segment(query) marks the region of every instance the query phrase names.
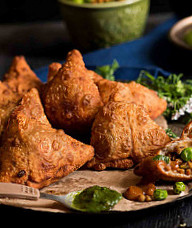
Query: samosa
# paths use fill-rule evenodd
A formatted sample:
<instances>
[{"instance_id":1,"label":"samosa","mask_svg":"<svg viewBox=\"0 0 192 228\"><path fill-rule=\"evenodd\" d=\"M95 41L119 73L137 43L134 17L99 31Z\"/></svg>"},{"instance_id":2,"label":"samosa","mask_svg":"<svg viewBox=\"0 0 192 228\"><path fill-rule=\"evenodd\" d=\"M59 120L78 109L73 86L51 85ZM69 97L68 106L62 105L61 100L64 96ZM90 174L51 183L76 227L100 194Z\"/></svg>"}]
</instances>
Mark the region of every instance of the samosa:
<instances>
[{"instance_id":1,"label":"samosa","mask_svg":"<svg viewBox=\"0 0 192 228\"><path fill-rule=\"evenodd\" d=\"M41 103L38 91L34 88L23 96L20 104L15 108L10 117L7 128L3 136L2 143L0 150L0 182L10 182L28 185L37 188L41 188L50 184L56 181L60 178L67 175L80 167L93 157L94 153L93 147L82 143L65 134L63 130L57 130L52 128L44 113L43 107Z\"/></svg>"},{"instance_id":2,"label":"samosa","mask_svg":"<svg viewBox=\"0 0 192 228\"><path fill-rule=\"evenodd\" d=\"M32 71L30 67L26 61L24 56L15 56L13 60L11 65L7 73L4 75L3 80L5 82L6 82L11 90L22 96L32 88L37 88L40 92L42 85L42 83L35 73Z\"/></svg>"},{"instance_id":3,"label":"samosa","mask_svg":"<svg viewBox=\"0 0 192 228\"><path fill-rule=\"evenodd\" d=\"M86 165L90 168L93 168L99 170L105 169L107 167L126 168L130 168L134 164L140 161L144 158L148 156L153 155L160 149L164 147L166 143L170 142L170 139L166 132L151 119L145 109L141 106L134 103L122 102L123 101L116 102L110 101L100 110L96 116L95 120L92 127L91 144L95 149L95 157Z\"/></svg>"},{"instance_id":4,"label":"samosa","mask_svg":"<svg viewBox=\"0 0 192 228\"><path fill-rule=\"evenodd\" d=\"M7 122L11 113L18 103L24 94L30 90L32 88L36 88L40 91L42 86L42 82L40 80L36 75L31 69L23 56L16 56L13 60L8 72L4 75L2 83L0 80L0 139L5 127L6 129Z\"/></svg>"},{"instance_id":5,"label":"samosa","mask_svg":"<svg viewBox=\"0 0 192 228\"><path fill-rule=\"evenodd\" d=\"M133 102L136 104L141 105L145 108L149 115L152 119L156 119L159 116L165 111L167 107L167 103L164 99L160 98L156 92L147 88L147 87L133 81L129 83L118 82L116 81L111 81L105 79L101 80L100 80L96 83L98 87L103 103L106 104L110 101L122 101Z\"/></svg>"},{"instance_id":6,"label":"samosa","mask_svg":"<svg viewBox=\"0 0 192 228\"><path fill-rule=\"evenodd\" d=\"M57 74L51 79L53 80L49 80L44 89L42 93L42 99L44 104L45 112L51 124L55 127L64 129L68 133L75 135L80 134L84 134L89 132L94 119L99 109L103 104L97 87L89 75L88 71L85 67L82 56L78 50L74 50L68 53L66 61L59 70Z\"/></svg>"}]
</instances>

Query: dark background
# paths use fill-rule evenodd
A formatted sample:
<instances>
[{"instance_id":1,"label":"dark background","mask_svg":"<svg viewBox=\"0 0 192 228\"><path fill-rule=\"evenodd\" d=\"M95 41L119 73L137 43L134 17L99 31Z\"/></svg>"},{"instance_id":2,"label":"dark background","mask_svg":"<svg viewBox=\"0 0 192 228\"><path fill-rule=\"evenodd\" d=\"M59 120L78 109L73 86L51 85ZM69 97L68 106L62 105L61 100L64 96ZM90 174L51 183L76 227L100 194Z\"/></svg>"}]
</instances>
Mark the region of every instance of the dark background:
<instances>
[{"instance_id":1,"label":"dark background","mask_svg":"<svg viewBox=\"0 0 192 228\"><path fill-rule=\"evenodd\" d=\"M54 61L63 61L67 52L76 47L71 43L66 27L62 20L59 10L59 6L57 0L21 0L17 1L9 0L0 0L0 78L8 69L11 63L13 56L18 55L24 55L32 69L35 69L49 64ZM153 16L149 18L146 29L145 34L151 31L155 27L166 20L172 15L173 9L170 3L171 1L175 3L180 3L180 0L151 0L150 14ZM182 0L182 2L186 1L190 2L192 0Z\"/></svg>"},{"instance_id":2,"label":"dark background","mask_svg":"<svg viewBox=\"0 0 192 228\"><path fill-rule=\"evenodd\" d=\"M48 20L55 20L60 19L60 16L58 7L57 0L35 0L37 1L29 0L21 0L17 1L7 0L0 0L0 23L11 23L26 22ZM172 3L174 3L174 5L179 4L179 8L181 9L182 7L187 8L183 3L185 2L189 2L192 0L151 0L151 8L150 13L171 12L174 8Z\"/></svg>"}]
</instances>

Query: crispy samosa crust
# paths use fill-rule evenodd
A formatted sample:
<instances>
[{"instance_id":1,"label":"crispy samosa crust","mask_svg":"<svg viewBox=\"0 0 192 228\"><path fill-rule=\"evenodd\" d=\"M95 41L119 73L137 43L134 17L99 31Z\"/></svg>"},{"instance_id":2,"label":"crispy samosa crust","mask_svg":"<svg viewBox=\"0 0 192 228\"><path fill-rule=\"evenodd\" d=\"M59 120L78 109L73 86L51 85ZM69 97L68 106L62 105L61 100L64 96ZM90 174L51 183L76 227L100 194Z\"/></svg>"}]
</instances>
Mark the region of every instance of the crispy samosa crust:
<instances>
[{"instance_id":1,"label":"crispy samosa crust","mask_svg":"<svg viewBox=\"0 0 192 228\"><path fill-rule=\"evenodd\" d=\"M94 153L93 147L82 143L65 134L63 130L57 130L52 128L45 115L39 96L38 92L35 88L30 90L27 94L25 94L20 104L15 108L10 117L7 129L3 136L2 145L0 151L0 182L10 182L28 185L37 188L41 188L50 184L56 181L60 178L67 175L80 167L93 157Z\"/></svg>"},{"instance_id":2,"label":"crispy samosa crust","mask_svg":"<svg viewBox=\"0 0 192 228\"><path fill-rule=\"evenodd\" d=\"M48 74L48 81L51 81L55 76L58 72L59 70L62 66L62 64L57 62L54 62L49 65ZM103 79L104 78L95 72L91 70L86 69L87 71L87 73L89 76L94 82L95 83L97 84L99 81Z\"/></svg>"},{"instance_id":3,"label":"crispy samosa crust","mask_svg":"<svg viewBox=\"0 0 192 228\"><path fill-rule=\"evenodd\" d=\"M154 156L149 157L142 160L142 162L137 165L134 170L135 175L143 176L145 180L146 179L156 181L154 180L177 181L183 181L192 180L192 165L191 161L187 162L183 161L180 157L180 152L181 154L182 150L188 147L192 147L192 122L190 122L184 129L182 134L180 138L172 141L168 143L165 147L157 152L157 155L164 155L169 157L169 161L167 164L165 161L161 160L154 160Z\"/></svg>"},{"instance_id":4,"label":"crispy samosa crust","mask_svg":"<svg viewBox=\"0 0 192 228\"><path fill-rule=\"evenodd\" d=\"M75 50L68 53L66 61L52 80L47 83L44 90L42 94L42 99L44 104L45 112L52 125L58 128L63 128L66 132L74 134L81 133L79 134L87 133L90 129L95 116L99 109L103 104L97 87L89 76L88 71L85 67L82 56L79 51Z\"/></svg>"},{"instance_id":5,"label":"crispy samosa crust","mask_svg":"<svg viewBox=\"0 0 192 228\"><path fill-rule=\"evenodd\" d=\"M159 116L166 110L167 106L167 102L163 99L158 96L156 92L140 84L133 81L127 84L126 84L130 90L134 99L133 102L135 102L137 104L144 106L148 112L149 116L153 119L155 119Z\"/></svg>"},{"instance_id":6,"label":"crispy samosa crust","mask_svg":"<svg viewBox=\"0 0 192 228\"><path fill-rule=\"evenodd\" d=\"M24 94L29 90L34 87L40 90L42 84L35 74L30 68L25 59L23 56L16 56L13 60L12 64L10 67L9 71L4 75L3 82L0 81L0 139L2 134L2 133L6 127L8 119L12 111L16 106Z\"/></svg>"},{"instance_id":7,"label":"crispy samosa crust","mask_svg":"<svg viewBox=\"0 0 192 228\"><path fill-rule=\"evenodd\" d=\"M54 62L50 64L48 70L48 72L47 81L51 81L55 76L58 72L59 70L62 66L62 64L57 62Z\"/></svg>"},{"instance_id":8,"label":"crispy samosa crust","mask_svg":"<svg viewBox=\"0 0 192 228\"><path fill-rule=\"evenodd\" d=\"M134 103L120 102L108 102L99 112L96 116L95 120L92 127L91 145L95 148L95 157L88 163L88 167L97 169L101 170L100 166L101 167L107 167L109 163L118 160L116 167L121 167L120 163L121 161L125 163L124 168L130 168L134 163L129 161L131 159L136 163L140 161L145 157L155 154L157 150L164 147L164 145L170 141L170 139L162 128L157 125L149 116L142 106L137 105ZM128 159L126 164L124 159ZM99 165L100 163L105 165Z\"/></svg>"},{"instance_id":9,"label":"crispy samosa crust","mask_svg":"<svg viewBox=\"0 0 192 228\"><path fill-rule=\"evenodd\" d=\"M27 63L24 57L25 56L15 56L13 60L9 70L4 76L3 79L4 83L5 81L14 93L15 92L20 95L24 95L27 92L32 88L36 88L40 91L42 84L42 83L38 77L36 75L31 69Z\"/></svg>"},{"instance_id":10,"label":"crispy samosa crust","mask_svg":"<svg viewBox=\"0 0 192 228\"><path fill-rule=\"evenodd\" d=\"M145 108L148 112L149 116L153 119L155 119L165 111L167 107L167 102L163 99L159 97L155 91L151 90L144 86L133 81L129 83L123 83L104 79L98 81L97 84L103 103L105 104L109 101L122 101L133 102L139 105L141 105L145 107Z\"/></svg>"},{"instance_id":11,"label":"crispy samosa crust","mask_svg":"<svg viewBox=\"0 0 192 228\"><path fill-rule=\"evenodd\" d=\"M13 109L15 108L21 97L21 96L15 93L11 90L7 84L0 81L0 139L3 132L6 127L8 119Z\"/></svg>"},{"instance_id":12,"label":"crispy samosa crust","mask_svg":"<svg viewBox=\"0 0 192 228\"><path fill-rule=\"evenodd\" d=\"M122 101L133 102L139 105L140 105L144 106L146 110L147 110L149 115L152 119L156 119L159 116L166 110L167 106L167 102L163 99L159 97L155 91L151 90L144 86L140 84L133 81L129 83L118 82L116 81L112 81L105 79L101 76L94 72L94 71L86 69L86 73L94 82L97 86L103 103L105 104L109 101ZM53 63L49 65L48 80L49 81L54 78L59 70L62 66L60 63Z\"/></svg>"}]
</instances>

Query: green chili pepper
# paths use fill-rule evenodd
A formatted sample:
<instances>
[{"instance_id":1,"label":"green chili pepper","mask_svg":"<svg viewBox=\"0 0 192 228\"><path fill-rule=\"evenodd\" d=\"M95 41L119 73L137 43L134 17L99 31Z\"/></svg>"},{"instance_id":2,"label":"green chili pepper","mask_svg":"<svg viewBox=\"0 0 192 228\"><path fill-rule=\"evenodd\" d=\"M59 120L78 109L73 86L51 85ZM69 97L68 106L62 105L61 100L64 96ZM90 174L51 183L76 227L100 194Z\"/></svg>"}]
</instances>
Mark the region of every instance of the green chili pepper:
<instances>
[{"instance_id":1,"label":"green chili pepper","mask_svg":"<svg viewBox=\"0 0 192 228\"><path fill-rule=\"evenodd\" d=\"M168 195L167 190L160 189L156 189L154 192L153 196L156 201L158 201L166 199Z\"/></svg>"},{"instance_id":2,"label":"green chili pepper","mask_svg":"<svg viewBox=\"0 0 192 228\"><path fill-rule=\"evenodd\" d=\"M154 157L153 158L154 161L159 161L160 160L164 161L168 164L169 164L170 158L168 156L162 155L158 155Z\"/></svg>"},{"instance_id":3,"label":"green chili pepper","mask_svg":"<svg viewBox=\"0 0 192 228\"><path fill-rule=\"evenodd\" d=\"M192 148L191 147L187 147L189 148L185 148L181 153L180 156L182 160L186 161L190 161L192 158Z\"/></svg>"},{"instance_id":4,"label":"green chili pepper","mask_svg":"<svg viewBox=\"0 0 192 228\"><path fill-rule=\"evenodd\" d=\"M173 187L173 190L175 194L179 194L183 191L185 191L185 184L182 182L176 182Z\"/></svg>"}]
</instances>

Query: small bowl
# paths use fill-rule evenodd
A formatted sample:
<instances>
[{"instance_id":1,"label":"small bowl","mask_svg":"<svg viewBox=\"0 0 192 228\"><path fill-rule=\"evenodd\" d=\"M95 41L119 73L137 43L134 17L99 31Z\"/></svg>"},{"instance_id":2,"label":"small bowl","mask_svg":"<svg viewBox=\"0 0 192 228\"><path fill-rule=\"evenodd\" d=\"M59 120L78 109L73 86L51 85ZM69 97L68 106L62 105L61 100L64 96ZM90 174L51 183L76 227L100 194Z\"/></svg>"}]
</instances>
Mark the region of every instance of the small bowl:
<instances>
[{"instance_id":1,"label":"small bowl","mask_svg":"<svg viewBox=\"0 0 192 228\"><path fill-rule=\"evenodd\" d=\"M177 45L188 50L192 50L192 46L188 45L183 39L185 33L190 29L192 29L192 16L188 17L187 17L177 22L171 29L169 33L170 40Z\"/></svg>"},{"instance_id":2,"label":"small bowl","mask_svg":"<svg viewBox=\"0 0 192 228\"><path fill-rule=\"evenodd\" d=\"M70 35L75 45L81 50L91 50L108 47L117 44L128 41L133 40L142 36L145 26L149 10L150 0L131 0L119 1L100 3L90 3L78 4L71 1L65 0L58 0L60 5L61 14L67 26Z\"/></svg>"}]
</instances>

